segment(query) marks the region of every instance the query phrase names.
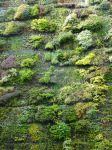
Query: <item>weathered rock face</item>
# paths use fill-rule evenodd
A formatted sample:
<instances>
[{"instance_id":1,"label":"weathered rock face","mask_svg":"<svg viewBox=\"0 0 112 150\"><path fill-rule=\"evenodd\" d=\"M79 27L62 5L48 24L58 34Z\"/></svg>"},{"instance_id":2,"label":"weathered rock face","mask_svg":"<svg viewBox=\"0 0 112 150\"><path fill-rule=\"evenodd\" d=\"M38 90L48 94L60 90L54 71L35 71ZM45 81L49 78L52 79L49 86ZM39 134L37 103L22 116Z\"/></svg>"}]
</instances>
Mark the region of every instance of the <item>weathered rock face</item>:
<instances>
[{"instance_id":1,"label":"weathered rock face","mask_svg":"<svg viewBox=\"0 0 112 150\"><path fill-rule=\"evenodd\" d=\"M1 63L1 67L4 69L7 69L12 68L16 66L14 62L15 62L15 60L16 56L12 55L11 54L8 58Z\"/></svg>"}]
</instances>

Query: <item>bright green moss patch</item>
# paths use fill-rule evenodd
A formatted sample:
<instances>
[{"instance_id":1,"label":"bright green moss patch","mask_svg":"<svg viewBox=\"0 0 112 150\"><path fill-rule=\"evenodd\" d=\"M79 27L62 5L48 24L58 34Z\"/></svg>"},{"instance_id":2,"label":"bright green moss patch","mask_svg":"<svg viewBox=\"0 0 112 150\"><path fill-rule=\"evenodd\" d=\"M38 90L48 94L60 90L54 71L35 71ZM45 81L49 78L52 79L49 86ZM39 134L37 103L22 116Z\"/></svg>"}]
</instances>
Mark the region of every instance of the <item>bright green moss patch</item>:
<instances>
[{"instance_id":1,"label":"bright green moss patch","mask_svg":"<svg viewBox=\"0 0 112 150\"><path fill-rule=\"evenodd\" d=\"M53 50L54 46L53 46L52 42L48 42L45 47L45 49Z\"/></svg>"},{"instance_id":2,"label":"bright green moss patch","mask_svg":"<svg viewBox=\"0 0 112 150\"><path fill-rule=\"evenodd\" d=\"M31 39L33 43L32 46L32 47L36 49L37 48L41 47L43 43L43 36L33 36L35 35L32 36L28 39Z\"/></svg>"},{"instance_id":3,"label":"bright green moss patch","mask_svg":"<svg viewBox=\"0 0 112 150\"><path fill-rule=\"evenodd\" d=\"M36 124L32 124L29 128L29 132L31 135L31 140L34 142L38 141L39 131L40 130L38 125Z\"/></svg>"},{"instance_id":4,"label":"bright green moss patch","mask_svg":"<svg viewBox=\"0 0 112 150\"><path fill-rule=\"evenodd\" d=\"M24 59L21 63L21 67L32 67L34 64L34 60L30 58L26 59Z\"/></svg>"},{"instance_id":5,"label":"bright green moss patch","mask_svg":"<svg viewBox=\"0 0 112 150\"><path fill-rule=\"evenodd\" d=\"M46 19L37 19L39 20L35 19L31 22L31 27L33 30L37 30L41 32L55 32L56 28L56 24L52 22L48 22L50 21Z\"/></svg>"},{"instance_id":6,"label":"bright green moss patch","mask_svg":"<svg viewBox=\"0 0 112 150\"><path fill-rule=\"evenodd\" d=\"M91 65L91 62L95 56L95 54L94 53L90 53L90 54L82 59L83 60L79 60L74 64L79 65Z\"/></svg>"},{"instance_id":7,"label":"bright green moss patch","mask_svg":"<svg viewBox=\"0 0 112 150\"><path fill-rule=\"evenodd\" d=\"M23 83L25 80L31 80L33 75L35 74L33 73L35 72L31 71L31 69L24 69L19 72L20 78L20 79Z\"/></svg>"},{"instance_id":8,"label":"bright green moss patch","mask_svg":"<svg viewBox=\"0 0 112 150\"><path fill-rule=\"evenodd\" d=\"M39 14L39 6L40 5L36 4L30 8L31 10L31 16L33 17L37 17Z\"/></svg>"}]
</instances>

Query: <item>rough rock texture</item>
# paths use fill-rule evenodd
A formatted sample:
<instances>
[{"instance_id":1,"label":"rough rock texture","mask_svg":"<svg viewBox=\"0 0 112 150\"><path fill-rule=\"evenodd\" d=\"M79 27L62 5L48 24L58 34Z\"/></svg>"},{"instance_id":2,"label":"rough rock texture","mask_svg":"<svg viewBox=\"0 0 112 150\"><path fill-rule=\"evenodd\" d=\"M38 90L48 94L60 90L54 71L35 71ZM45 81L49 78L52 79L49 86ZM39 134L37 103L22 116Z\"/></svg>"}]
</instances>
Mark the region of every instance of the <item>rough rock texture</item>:
<instances>
[{"instance_id":1,"label":"rough rock texture","mask_svg":"<svg viewBox=\"0 0 112 150\"><path fill-rule=\"evenodd\" d=\"M14 64L16 56L12 55L11 54L8 58L1 63L1 67L4 69L8 69L14 67L15 67L15 62Z\"/></svg>"},{"instance_id":2,"label":"rough rock texture","mask_svg":"<svg viewBox=\"0 0 112 150\"><path fill-rule=\"evenodd\" d=\"M15 91L17 92L8 93L0 97L0 104L4 104L5 103L12 98L17 96L20 95L21 91Z\"/></svg>"},{"instance_id":3,"label":"rough rock texture","mask_svg":"<svg viewBox=\"0 0 112 150\"><path fill-rule=\"evenodd\" d=\"M8 74L8 70L6 71L2 71L1 74L1 81L2 79L2 78Z\"/></svg>"}]
</instances>

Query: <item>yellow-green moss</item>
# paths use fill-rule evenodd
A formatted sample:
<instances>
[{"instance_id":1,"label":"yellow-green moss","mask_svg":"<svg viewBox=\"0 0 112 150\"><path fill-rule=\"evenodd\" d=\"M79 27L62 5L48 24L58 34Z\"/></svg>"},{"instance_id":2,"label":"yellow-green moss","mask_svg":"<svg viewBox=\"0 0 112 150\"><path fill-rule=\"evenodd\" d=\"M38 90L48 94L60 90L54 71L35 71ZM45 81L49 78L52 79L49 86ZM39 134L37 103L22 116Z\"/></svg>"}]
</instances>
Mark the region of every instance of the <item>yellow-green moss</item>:
<instances>
[{"instance_id":1,"label":"yellow-green moss","mask_svg":"<svg viewBox=\"0 0 112 150\"><path fill-rule=\"evenodd\" d=\"M38 145L32 145L30 150L38 150Z\"/></svg>"},{"instance_id":2,"label":"yellow-green moss","mask_svg":"<svg viewBox=\"0 0 112 150\"><path fill-rule=\"evenodd\" d=\"M31 139L34 143L35 142L38 140L39 130L40 130L38 125L36 124L32 124L29 128L29 132L31 135Z\"/></svg>"},{"instance_id":3,"label":"yellow-green moss","mask_svg":"<svg viewBox=\"0 0 112 150\"><path fill-rule=\"evenodd\" d=\"M24 9L28 6L30 5L22 4L18 9L15 14L14 17L14 19L19 19Z\"/></svg>"},{"instance_id":4,"label":"yellow-green moss","mask_svg":"<svg viewBox=\"0 0 112 150\"><path fill-rule=\"evenodd\" d=\"M90 54L82 59L83 60L79 60L74 64L79 65L91 65L91 62L95 56L95 54L94 53L90 53Z\"/></svg>"},{"instance_id":5,"label":"yellow-green moss","mask_svg":"<svg viewBox=\"0 0 112 150\"><path fill-rule=\"evenodd\" d=\"M98 134L95 138L96 141L102 141L103 139L103 135L102 134Z\"/></svg>"}]
</instances>

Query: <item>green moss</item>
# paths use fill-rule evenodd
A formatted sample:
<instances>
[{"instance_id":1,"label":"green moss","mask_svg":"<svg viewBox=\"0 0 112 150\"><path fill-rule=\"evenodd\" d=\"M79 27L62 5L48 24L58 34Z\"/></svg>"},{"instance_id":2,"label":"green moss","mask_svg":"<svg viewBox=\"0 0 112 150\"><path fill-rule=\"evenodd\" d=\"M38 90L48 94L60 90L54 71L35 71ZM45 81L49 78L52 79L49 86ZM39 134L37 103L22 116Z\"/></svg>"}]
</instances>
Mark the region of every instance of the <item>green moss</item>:
<instances>
[{"instance_id":1,"label":"green moss","mask_svg":"<svg viewBox=\"0 0 112 150\"><path fill-rule=\"evenodd\" d=\"M34 64L34 60L30 58L26 59L24 59L21 63L21 67L32 67Z\"/></svg>"},{"instance_id":2,"label":"green moss","mask_svg":"<svg viewBox=\"0 0 112 150\"><path fill-rule=\"evenodd\" d=\"M67 44L69 40L72 40L73 42L74 38L73 34L69 31L70 32L63 32L65 33L62 32L55 38L50 42L47 43L45 47L45 49L50 49L57 48L59 45L67 42Z\"/></svg>"},{"instance_id":3,"label":"green moss","mask_svg":"<svg viewBox=\"0 0 112 150\"><path fill-rule=\"evenodd\" d=\"M31 17L37 17L39 14L39 5L37 4L33 5L35 6L30 7L31 15Z\"/></svg>"},{"instance_id":4,"label":"green moss","mask_svg":"<svg viewBox=\"0 0 112 150\"><path fill-rule=\"evenodd\" d=\"M73 122L71 121L76 121L77 119L74 108L72 107L68 107L66 111L66 121Z\"/></svg>"},{"instance_id":5,"label":"green moss","mask_svg":"<svg viewBox=\"0 0 112 150\"><path fill-rule=\"evenodd\" d=\"M5 21L9 21L13 20L14 14L15 13L17 8L14 8L10 7L6 10L5 17Z\"/></svg>"},{"instance_id":6,"label":"green moss","mask_svg":"<svg viewBox=\"0 0 112 150\"><path fill-rule=\"evenodd\" d=\"M91 62L95 56L95 54L94 53L90 53L90 54L82 59L83 60L79 60L74 64L79 65L91 65Z\"/></svg>"},{"instance_id":7,"label":"green moss","mask_svg":"<svg viewBox=\"0 0 112 150\"><path fill-rule=\"evenodd\" d=\"M91 18L84 20L86 21L82 21L78 26L78 29L83 30L88 29L86 30L96 31L102 28L103 26L103 22L101 18L102 17L96 16L98 17L94 16L89 17Z\"/></svg>"},{"instance_id":8,"label":"green moss","mask_svg":"<svg viewBox=\"0 0 112 150\"><path fill-rule=\"evenodd\" d=\"M99 5L99 9L104 10L109 10L111 6L111 3L107 1L101 1L103 2Z\"/></svg>"},{"instance_id":9,"label":"green moss","mask_svg":"<svg viewBox=\"0 0 112 150\"><path fill-rule=\"evenodd\" d=\"M51 66L48 71L49 72L46 72L44 77L40 78L39 81L41 83L47 83L48 84L50 80L50 75L54 74L53 73L54 67Z\"/></svg>"},{"instance_id":10,"label":"green moss","mask_svg":"<svg viewBox=\"0 0 112 150\"><path fill-rule=\"evenodd\" d=\"M47 88L45 87L39 89L35 87L33 89L32 87L29 91L30 99L30 103L42 103L43 101L46 102L46 101L51 99L54 95L52 89L49 89L47 93Z\"/></svg>"},{"instance_id":11,"label":"green moss","mask_svg":"<svg viewBox=\"0 0 112 150\"><path fill-rule=\"evenodd\" d=\"M33 30L37 30L41 32L55 32L56 28L56 24L52 22L48 22L50 21L46 19L37 19L39 20L35 19L31 22L31 27Z\"/></svg>"},{"instance_id":12,"label":"green moss","mask_svg":"<svg viewBox=\"0 0 112 150\"><path fill-rule=\"evenodd\" d=\"M19 72L20 78L20 79L23 83L25 80L31 80L33 75L34 75L34 72L30 70L32 69L28 69L26 68L24 69Z\"/></svg>"},{"instance_id":13,"label":"green moss","mask_svg":"<svg viewBox=\"0 0 112 150\"><path fill-rule=\"evenodd\" d=\"M20 33L22 31L23 31L25 25L26 24L15 21L10 21L12 22L8 22L7 25L6 27L5 25L5 29L3 35L8 36L10 35L14 35Z\"/></svg>"},{"instance_id":14,"label":"green moss","mask_svg":"<svg viewBox=\"0 0 112 150\"><path fill-rule=\"evenodd\" d=\"M60 140L65 139L70 136L70 133L71 129L68 125L63 122L59 122L58 124L57 122L57 125L50 126L52 127L48 130L50 130L50 137L54 139L55 140Z\"/></svg>"},{"instance_id":15,"label":"green moss","mask_svg":"<svg viewBox=\"0 0 112 150\"><path fill-rule=\"evenodd\" d=\"M44 60L47 61L51 61L52 53L51 52L47 52L46 54L45 52Z\"/></svg>"},{"instance_id":16,"label":"green moss","mask_svg":"<svg viewBox=\"0 0 112 150\"><path fill-rule=\"evenodd\" d=\"M54 46L53 46L52 42L48 42L45 47L45 49L48 49L53 50Z\"/></svg>"},{"instance_id":17,"label":"green moss","mask_svg":"<svg viewBox=\"0 0 112 150\"><path fill-rule=\"evenodd\" d=\"M63 32L67 32L71 30L72 30L72 25L68 24L67 26L63 27Z\"/></svg>"},{"instance_id":18,"label":"green moss","mask_svg":"<svg viewBox=\"0 0 112 150\"><path fill-rule=\"evenodd\" d=\"M45 6L45 7L42 13L44 15L46 15L52 11L53 7L49 5Z\"/></svg>"},{"instance_id":19,"label":"green moss","mask_svg":"<svg viewBox=\"0 0 112 150\"><path fill-rule=\"evenodd\" d=\"M26 54L16 55L16 61L15 59L16 65L20 65L23 60L26 59L24 60L28 59L32 59L36 61L37 58L38 60L38 57L36 53L31 54L25 53Z\"/></svg>"},{"instance_id":20,"label":"green moss","mask_svg":"<svg viewBox=\"0 0 112 150\"><path fill-rule=\"evenodd\" d=\"M29 128L29 133L31 134L31 138L32 142L34 142L38 141L39 133L40 128L39 127L37 124L32 124Z\"/></svg>"},{"instance_id":21,"label":"green moss","mask_svg":"<svg viewBox=\"0 0 112 150\"><path fill-rule=\"evenodd\" d=\"M5 118L6 120L7 116L12 109L10 106L8 109L6 107L2 107L0 110L0 122L2 122Z\"/></svg>"},{"instance_id":22,"label":"green moss","mask_svg":"<svg viewBox=\"0 0 112 150\"><path fill-rule=\"evenodd\" d=\"M100 85L104 84L105 80L104 81L104 76L103 75L101 76L97 76L90 79L90 82L94 84L99 84Z\"/></svg>"},{"instance_id":23,"label":"green moss","mask_svg":"<svg viewBox=\"0 0 112 150\"><path fill-rule=\"evenodd\" d=\"M24 4L22 4L17 10L14 16L14 19L20 19L23 12L26 7L28 7L28 5Z\"/></svg>"},{"instance_id":24,"label":"green moss","mask_svg":"<svg viewBox=\"0 0 112 150\"><path fill-rule=\"evenodd\" d=\"M4 40L0 40L0 52L7 50L6 49L6 41Z\"/></svg>"},{"instance_id":25,"label":"green moss","mask_svg":"<svg viewBox=\"0 0 112 150\"><path fill-rule=\"evenodd\" d=\"M106 83L107 82L112 82L112 72L107 72L104 77Z\"/></svg>"},{"instance_id":26,"label":"green moss","mask_svg":"<svg viewBox=\"0 0 112 150\"><path fill-rule=\"evenodd\" d=\"M99 142L97 146L98 148L103 150L107 149L111 149L112 145L111 147L111 142L108 142L110 141L105 138L102 142Z\"/></svg>"},{"instance_id":27,"label":"green moss","mask_svg":"<svg viewBox=\"0 0 112 150\"><path fill-rule=\"evenodd\" d=\"M75 125L75 132L80 132L78 133L83 132L87 132L89 130L90 126L90 122L86 120L80 120L76 122Z\"/></svg>"},{"instance_id":28,"label":"green moss","mask_svg":"<svg viewBox=\"0 0 112 150\"><path fill-rule=\"evenodd\" d=\"M84 50L82 47L76 47L75 50L75 54L80 54L85 51Z\"/></svg>"},{"instance_id":29,"label":"green moss","mask_svg":"<svg viewBox=\"0 0 112 150\"><path fill-rule=\"evenodd\" d=\"M8 57L5 55L1 55L0 58L0 63Z\"/></svg>"},{"instance_id":30,"label":"green moss","mask_svg":"<svg viewBox=\"0 0 112 150\"><path fill-rule=\"evenodd\" d=\"M32 145L30 150L38 150L38 145Z\"/></svg>"},{"instance_id":31,"label":"green moss","mask_svg":"<svg viewBox=\"0 0 112 150\"><path fill-rule=\"evenodd\" d=\"M60 115L59 113L61 110L61 108L57 105L54 104L54 105L47 107L42 108L44 107L40 108L39 109L38 111L35 115L35 119L40 122L46 122L53 121L51 122L58 120Z\"/></svg>"},{"instance_id":32,"label":"green moss","mask_svg":"<svg viewBox=\"0 0 112 150\"><path fill-rule=\"evenodd\" d=\"M33 43L32 46L34 48L39 48L43 43L43 36L33 36L35 35L32 36L28 39L31 39Z\"/></svg>"}]
</instances>

